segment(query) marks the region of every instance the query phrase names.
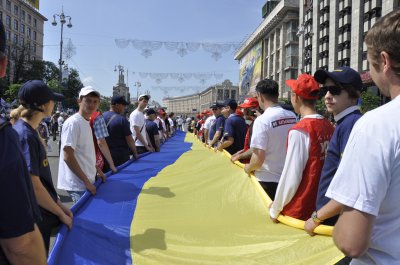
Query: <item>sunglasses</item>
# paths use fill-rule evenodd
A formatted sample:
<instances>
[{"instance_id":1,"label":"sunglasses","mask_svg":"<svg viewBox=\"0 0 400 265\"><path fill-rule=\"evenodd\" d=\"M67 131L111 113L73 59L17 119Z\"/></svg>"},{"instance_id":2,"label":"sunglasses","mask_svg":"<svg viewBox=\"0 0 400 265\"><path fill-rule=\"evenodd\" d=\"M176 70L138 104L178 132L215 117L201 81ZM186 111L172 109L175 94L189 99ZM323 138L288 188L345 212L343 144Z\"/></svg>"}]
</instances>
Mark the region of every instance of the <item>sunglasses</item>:
<instances>
[{"instance_id":1,"label":"sunglasses","mask_svg":"<svg viewBox=\"0 0 400 265\"><path fill-rule=\"evenodd\" d=\"M325 86L320 88L320 93L319 93L321 97L325 96L328 91L330 92L330 94L335 96L336 95L340 95L343 89L342 87L336 86Z\"/></svg>"},{"instance_id":2,"label":"sunglasses","mask_svg":"<svg viewBox=\"0 0 400 265\"><path fill-rule=\"evenodd\" d=\"M215 111L219 108L210 108Z\"/></svg>"}]
</instances>

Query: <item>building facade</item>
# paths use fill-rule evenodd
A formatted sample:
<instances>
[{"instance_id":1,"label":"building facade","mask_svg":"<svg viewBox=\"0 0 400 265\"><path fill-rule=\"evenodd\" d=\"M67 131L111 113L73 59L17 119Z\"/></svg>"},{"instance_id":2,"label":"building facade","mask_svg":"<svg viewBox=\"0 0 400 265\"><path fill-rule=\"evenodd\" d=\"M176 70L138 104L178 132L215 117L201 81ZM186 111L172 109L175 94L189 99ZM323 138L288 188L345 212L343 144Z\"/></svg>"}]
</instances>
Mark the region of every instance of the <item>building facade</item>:
<instances>
[{"instance_id":1,"label":"building facade","mask_svg":"<svg viewBox=\"0 0 400 265\"><path fill-rule=\"evenodd\" d=\"M193 116L202 111L208 109L211 105L217 101L222 101L226 99L233 99L238 100L239 91L239 87L232 84L232 81L226 80L220 84L216 84L215 86L211 86L199 93L184 96L164 98L162 103L168 112L173 112L177 115L189 116Z\"/></svg>"},{"instance_id":2,"label":"building facade","mask_svg":"<svg viewBox=\"0 0 400 265\"><path fill-rule=\"evenodd\" d=\"M239 83L241 99L249 94L253 94L256 86L259 81L265 78L269 78L274 80L279 84L280 90L280 97L288 97L289 88L285 85L285 79L297 78L298 66L298 56L299 52L297 31L299 23L299 0L283 0L279 1L269 1L266 3L271 5L269 12L264 14L264 20L239 49L236 53L234 58L240 62L240 81Z\"/></svg>"},{"instance_id":3,"label":"building facade","mask_svg":"<svg viewBox=\"0 0 400 265\"><path fill-rule=\"evenodd\" d=\"M364 83L368 84L372 82L369 76L369 66L367 60L367 48L364 42L364 37L368 31L380 17L385 15L400 5L398 0L320 0L316 1L308 0L302 0L299 7L300 17L300 25L298 33L299 37L299 73L306 72L312 74L318 69L332 70L341 66L349 66L361 73Z\"/></svg>"},{"instance_id":4,"label":"building facade","mask_svg":"<svg viewBox=\"0 0 400 265\"><path fill-rule=\"evenodd\" d=\"M0 0L0 17L5 27L7 42L6 52L9 59L9 81L12 82L15 69L15 61L22 57L28 60L43 60L44 23L48 19L40 14L38 7L39 7L39 1L19 0Z\"/></svg>"}]
</instances>

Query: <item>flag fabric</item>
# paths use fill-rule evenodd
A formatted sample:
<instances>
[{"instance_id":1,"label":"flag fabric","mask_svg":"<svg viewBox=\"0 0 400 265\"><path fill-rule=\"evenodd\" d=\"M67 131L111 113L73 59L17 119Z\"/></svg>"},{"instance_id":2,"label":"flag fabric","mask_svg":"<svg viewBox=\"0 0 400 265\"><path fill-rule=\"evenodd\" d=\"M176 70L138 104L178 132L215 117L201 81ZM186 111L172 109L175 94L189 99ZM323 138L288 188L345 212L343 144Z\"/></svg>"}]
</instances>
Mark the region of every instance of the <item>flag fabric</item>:
<instances>
[{"instance_id":1,"label":"flag fabric","mask_svg":"<svg viewBox=\"0 0 400 265\"><path fill-rule=\"evenodd\" d=\"M163 145L160 153L152 153L127 165L115 174L108 177L107 182L99 186L97 196L88 196L76 205L73 227L69 232L65 227L61 229L49 258L49 264L184 264L331 264L343 256L335 247L331 238L327 236L310 237L302 230L280 224L275 224L270 221L267 206L251 180L243 170L231 162L220 152L216 153L206 148L191 135L185 137L184 131L178 133Z\"/></svg>"}]
</instances>

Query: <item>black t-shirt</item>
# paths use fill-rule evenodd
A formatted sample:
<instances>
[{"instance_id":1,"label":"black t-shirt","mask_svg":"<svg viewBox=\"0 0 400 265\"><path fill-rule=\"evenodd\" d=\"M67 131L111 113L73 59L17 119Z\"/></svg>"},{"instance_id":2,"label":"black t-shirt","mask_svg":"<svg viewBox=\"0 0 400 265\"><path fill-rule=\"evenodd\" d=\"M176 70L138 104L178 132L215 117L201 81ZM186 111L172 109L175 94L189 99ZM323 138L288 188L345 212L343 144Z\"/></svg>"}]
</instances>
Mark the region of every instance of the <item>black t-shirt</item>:
<instances>
[{"instance_id":1,"label":"black t-shirt","mask_svg":"<svg viewBox=\"0 0 400 265\"><path fill-rule=\"evenodd\" d=\"M155 138L156 134L157 136L159 135L158 130L157 124L154 122L148 119L147 118L145 122L146 130L146 131L149 137L151 143L154 148L156 147L155 142Z\"/></svg>"},{"instance_id":2,"label":"black t-shirt","mask_svg":"<svg viewBox=\"0 0 400 265\"><path fill-rule=\"evenodd\" d=\"M107 128L109 136L105 138L108 145L113 159L121 156L125 157L130 155L130 149L126 141L126 137L132 135L129 122L125 117L112 111L106 111L103 115L106 124L108 124Z\"/></svg>"},{"instance_id":3,"label":"black t-shirt","mask_svg":"<svg viewBox=\"0 0 400 265\"><path fill-rule=\"evenodd\" d=\"M37 131L32 128L29 124L24 121L20 119L15 123L13 128L17 131L22 149L30 174L40 177L41 182L56 203L58 199L57 194L53 184L50 168L45 148L40 139L39 138ZM41 211L48 212L41 207Z\"/></svg>"},{"instance_id":4,"label":"black t-shirt","mask_svg":"<svg viewBox=\"0 0 400 265\"><path fill-rule=\"evenodd\" d=\"M34 230L34 223L40 220L41 216L34 194L31 180L23 154L21 148L17 133L12 128L10 124L3 127L4 121L0 118L0 150L0 227L0 238L4 239L16 237L23 235ZM6 259L1 247L0 248L0 264L7 264Z\"/></svg>"}]
</instances>

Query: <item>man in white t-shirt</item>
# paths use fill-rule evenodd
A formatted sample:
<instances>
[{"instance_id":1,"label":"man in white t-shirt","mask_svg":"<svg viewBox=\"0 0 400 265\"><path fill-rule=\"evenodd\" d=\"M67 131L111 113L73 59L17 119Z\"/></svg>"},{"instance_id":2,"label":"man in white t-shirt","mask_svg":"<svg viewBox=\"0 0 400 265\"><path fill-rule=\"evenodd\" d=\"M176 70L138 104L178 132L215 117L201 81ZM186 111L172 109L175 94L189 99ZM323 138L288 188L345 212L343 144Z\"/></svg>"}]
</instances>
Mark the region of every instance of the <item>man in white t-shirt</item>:
<instances>
[{"instance_id":1,"label":"man in white t-shirt","mask_svg":"<svg viewBox=\"0 0 400 265\"><path fill-rule=\"evenodd\" d=\"M205 145L206 144L210 144L209 143L211 140L209 136L210 129L212 124L214 123L216 118L214 114L210 111L207 111L207 114L210 115L206 120L203 126L204 126L204 138L206 141Z\"/></svg>"},{"instance_id":2,"label":"man in white t-shirt","mask_svg":"<svg viewBox=\"0 0 400 265\"><path fill-rule=\"evenodd\" d=\"M75 204L80 199L87 189L92 195L96 195L96 187L93 185L96 177L96 172L105 182L105 176L101 170L96 167L96 160L94 143L89 120L92 113L97 110L100 103L100 93L90 86L81 89L78 100L79 108L79 112L71 116L64 122L61 137L61 149L59 163L58 183L57 187L67 191Z\"/></svg>"},{"instance_id":3,"label":"man in white t-shirt","mask_svg":"<svg viewBox=\"0 0 400 265\"><path fill-rule=\"evenodd\" d=\"M400 10L396 10L381 18L368 32L365 38L365 42L368 48L367 57L370 64L370 73L373 80L383 95L390 97L392 101L374 110L368 112L361 117L354 126L344 151L340 165L327 191L326 196L343 205L343 209L333 232L333 239L338 248L348 256L353 257L351 264L400 264L400 209L399 205L400 197L400 79L400 44L399 40L400 16Z\"/></svg>"},{"instance_id":4,"label":"man in white t-shirt","mask_svg":"<svg viewBox=\"0 0 400 265\"><path fill-rule=\"evenodd\" d=\"M254 123L250 147L253 151L249 164L246 164L244 169L246 173L254 172L261 185L272 200L274 199L277 186L284 166L286 154L286 146L288 131L296 122L296 117L293 112L283 109L278 103L279 90L278 85L274 80L268 79L264 79L257 84L256 89L259 105L265 112L255 120Z\"/></svg>"},{"instance_id":5,"label":"man in white t-shirt","mask_svg":"<svg viewBox=\"0 0 400 265\"><path fill-rule=\"evenodd\" d=\"M176 121L177 125L177 129L181 131L185 131L183 126L184 120L183 121L182 117L178 116L178 117Z\"/></svg>"},{"instance_id":6,"label":"man in white t-shirt","mask_svg":"<svg viewBox=\"0 0 400 265\"><path fill-rule=\"evenodd\" d=\"M145 120L144 111L147 105L151 95L144 95L139 95L138 102L138 107L131 113L129 118L130 126L134 140L136 145L137 153L140 154L147 152L154 152L154 148L151 145L146 131L145 124Z\"/></svg>"}]
</instances>

